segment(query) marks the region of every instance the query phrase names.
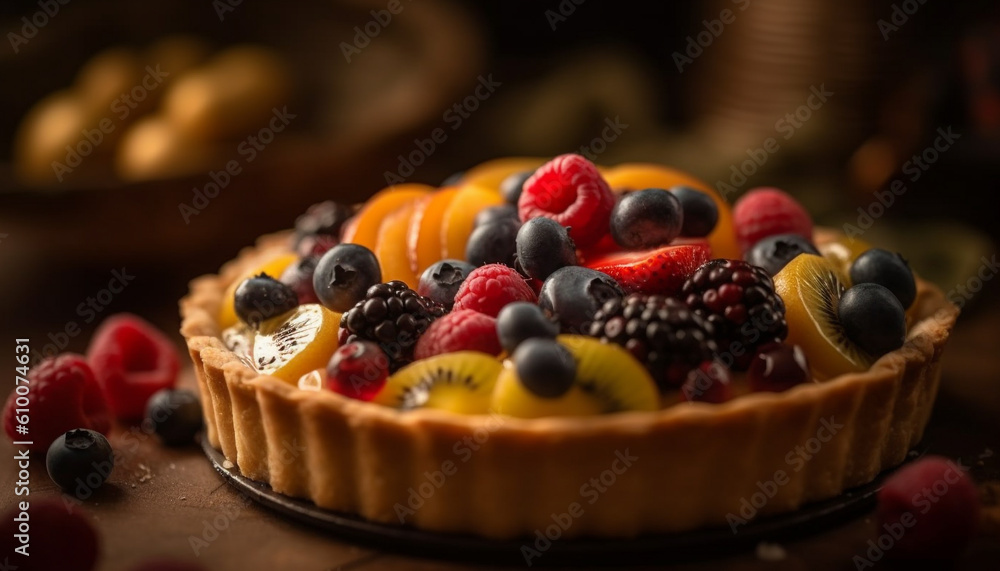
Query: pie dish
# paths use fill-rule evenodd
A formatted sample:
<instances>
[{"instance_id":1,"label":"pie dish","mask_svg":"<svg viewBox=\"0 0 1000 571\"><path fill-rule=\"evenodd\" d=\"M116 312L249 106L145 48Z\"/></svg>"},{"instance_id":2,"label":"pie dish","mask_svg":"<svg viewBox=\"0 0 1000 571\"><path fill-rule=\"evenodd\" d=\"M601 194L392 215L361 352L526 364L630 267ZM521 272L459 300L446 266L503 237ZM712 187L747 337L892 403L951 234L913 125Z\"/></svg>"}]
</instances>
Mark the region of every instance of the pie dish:
<instances>
[{"instance_id":1,"label":"pie dish","mask_svg":"<svg viewBox=\"0 0 1000 571\"><path fill-rule=\"evenodd\" d=\"M268 484L276 492L313 501L320 508L355 514L376 522L414 526L427 531L472 534L489 538L527 537L556 523L565 537L629 537L645 533L666 533L727 524L735 529L758 515L787 512L873 480L878 473L900 463L923 436L940 382L940 358L959 310L935 286L918 279L905 345L880 357L868 370L794 387L784 393L750 393L721 404L689 403L653 410L588 417L515 418L493 414L465 415L430 409L402 411L324 391L307 391L272 376L261 375L222 342L218 317L227 287L265 260L291 248L290 233L264 236L215 274L195 279L181 304L182 328L201 392L207 440L248 477ZM832 240L831 232L816 231L816 243Z\"/></svg>"}]
</instances>

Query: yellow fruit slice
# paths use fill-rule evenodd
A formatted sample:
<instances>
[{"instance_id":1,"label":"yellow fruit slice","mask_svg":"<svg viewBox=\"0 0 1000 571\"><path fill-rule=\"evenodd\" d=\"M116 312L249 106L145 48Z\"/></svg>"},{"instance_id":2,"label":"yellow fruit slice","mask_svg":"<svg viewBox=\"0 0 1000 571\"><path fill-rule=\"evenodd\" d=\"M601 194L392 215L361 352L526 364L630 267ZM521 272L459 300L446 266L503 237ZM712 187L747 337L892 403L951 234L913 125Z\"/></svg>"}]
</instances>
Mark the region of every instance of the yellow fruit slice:
<instances>
[{"instance_id":1,"label":"yellow fruit slice","mask_svg":"<svg viewBox=\"0 0 1000 571\"><path fill-rule=\"evenodd\" d=\"M293 253L277 254L272 258L262 263L253 270L243 274L231 283L224 293L223 301L218 318L220 329L225 329L238 323L238 318L235 312L235 291L239 284L246 279L264 272L277 280L290 265L298 260L298 256Z\"/></svg>"},{"instance_id":2,"label":"yellow fruit slice","mask_svg":"<svg viewBox=\"0 0 1000 571\"><path fill-rule=\"evenodd\" d=\"M438 355L411 363L388 378L385 385L374 398L373 402L405 410L424 408L446 410L462 414L480 414L489 412L489 406L495 383L502 366L494 356L474 351L460 351Z\"/></svg>"},{"instance_id":3,"label":"yellow fruit slice","mask_svg":"<svg viewBox=\"0 0 1000 571\"><path fill-rule=\"evenodd\" d=\"M840 298L845 290L843 275L834 263L824 257L808 254L800 254L785 266L774 278L775 289L785 304L788 333L787 342L799 345L806 351L815 378L825 380L845 373L862 371L868 368L872 360L868 355L848 339L840 323L838 311Z\"/></svg>"},{"instance_id":4,"label":"yellow fruit slice","mask_svg":"<svg viewBox=\"0 0 1000 571\"><path fill-rule=\"evenodd\" d=\"M574 335L560 335L557 340L571 351L577 363L577 374L573 385L564 395L554 398L542 398L529 391L519 379L514 362L507 360L497 380L492 399L492 408L499 413L517 417L532 418L555 416L584 416L632 410L656 410L659 405L659 395L654 381L645 367L618 345L603 343L593 337Z\"/></svg>"},{"instance_id":5,"label":"yellow fruit slice","mask_svg":"<svg viewBox=\"0 0 1000 571\"><path fill-rule=\"evenodd\" d=\"M742 259L741 252L736 240L729 203L711 187L697 178L678 170L660 165L644 163L625 163L606 170L604 177L613 190L617 192L625 189L636 190L648 188L659 188L668 189L674 186L683 185L705 192L716 202L719 213L717 226L707 238L712 248L714 258Z\"/></svg>"},{"instance_id":6,"label":"yellow fruit slice","mask_svg":"<svg viewBox=\"0 0 1000 571\"><path fill-rule=\"evenodd\" d=\"M487 161L469 169L458 181L458 187L473 186L493 190L499 190L500 185L509 175L526 171L533 171L546 162L546 159L534 157L507 157Z\"/></svg>"},{"instance_id":7,"label":"yellow fruit slice","mask_svg":"<svg viewBox=\"0 0 1000 571\"><path fill-rule=\"evenodd\" d=\"M402 281L415 290L417 279L410 267L407 251L407 236L410 223L416 206L412 202L402 206L387 216L383 221L380 227L374 252L379 262L384 282L395 280Z\"/></svg>"},{"instance_id":8,"label":"yellow fruit slice","mask_svg":"<svg viewBox=\"0 0 1000 571\"><path fill-rule=\"evenodd\" d=\"M300 377L314 370L325 367L338 346L338 336L341 314L331 311L319 304L305 304L286 314L264 321L254 337L251 358L258 373L274 376L294 385L298 383Z\"/></svg>"},{"instance_id":9,"label":"yellow fruit slice","mask_svg":"<svg viewBox=\"0 0 1000 571\"><path fill-rule=\"evenodd\" d=\"M402 206L415 201L431 192L435 188L422 184L402 184L385 188L374 195L368 200L352 221L344 229L343 242L359 244L373 251L376 246L379 230L385 217Z\"/></svg>"},{"instance_id":10,"label":"yellow fruit slice","mask_svg":"<svg viewBox=\"0 0 1000 571\"><path fill-rule=\"evenodd\" d=\"M462 260L466 260L466 245L469 237L472 232L476 215L485 208L503 204L503 199L499 192L473 186L461 188L447 207L440 230L442 243L441 258L448 258Z\"/></svg>"},{"instance_id":11,"label":"yellow fruit slice","mask_svg":"<svg viewBox=\"0 0 1000 571\"><path fill-rule=\"evenodd\" d=\"M442 247L442 234L441 230L446 211L458 192L458 188L447 188L422 198L416 203L413 215L410 220L407 238L407 252L411 271L419 278L423 270L441 259Z\"/></svg>"}]
</instances>

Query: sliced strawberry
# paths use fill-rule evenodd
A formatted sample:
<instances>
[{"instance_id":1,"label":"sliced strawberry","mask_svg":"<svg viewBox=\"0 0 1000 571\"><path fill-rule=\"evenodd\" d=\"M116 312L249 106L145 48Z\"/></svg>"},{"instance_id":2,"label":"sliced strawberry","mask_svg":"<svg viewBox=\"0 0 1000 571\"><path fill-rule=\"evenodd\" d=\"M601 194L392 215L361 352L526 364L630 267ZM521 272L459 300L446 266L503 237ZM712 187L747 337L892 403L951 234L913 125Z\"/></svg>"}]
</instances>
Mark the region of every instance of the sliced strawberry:
<instances>
[{"instance_id":1,"label":"sliced strawberry","mask_svg":"<svg viewBox=\"0 0 1000 571\"><path fill-rule=\"evenodd\" d=\"M577 154L567 154L556 157L538 168L532 176L525 181L518 205L519 218L524 222L537 217L548 217L567 227L570 236L578 247L586 247L595 243L608 234L610 214L615 204L615 196L593 163Z\"/></svg>"},{"instance_id":2,"label":"sliced strawberry","mask_svg":"<svg viewBox=\"0 0 1000 571\"><path fill-rule=\"evenodd\" d=\"M608 234L596 243L586 248L577 249L578 264L585 265L591 261L597 260L612 254L620 253L628 250L617 244L611 235Z\"/></svg>"},{"instance_id":3,"label":"sliced strawberry","mask_svg":"<svg viewBox=\"0 0 1000 571\"><path fill-rule=\"evenodd\" d=\"M151 395L161 389L174 387L179 372L179 358L177 350L168 338L151 324L132 314L118 314L105 320L95 333L88 349L87 358L114 414L120 419L134 420L143 418L147 401Z\"/></svg>"},{"instance_id":4,"label":"sliced strawberry","mask_svg":"<svg viewBox=\"0 0 1000 571\"><path fill-rule=\"evenodd\" d=\"M641 293L655 295L671 295L678 292L688 276L702 264L711 258L711 248L706 241L701 240L672 245L650 250L613 253L587 262L584 266L604 273L616 280L627 293Z\"/></svg>"}]
</instances>

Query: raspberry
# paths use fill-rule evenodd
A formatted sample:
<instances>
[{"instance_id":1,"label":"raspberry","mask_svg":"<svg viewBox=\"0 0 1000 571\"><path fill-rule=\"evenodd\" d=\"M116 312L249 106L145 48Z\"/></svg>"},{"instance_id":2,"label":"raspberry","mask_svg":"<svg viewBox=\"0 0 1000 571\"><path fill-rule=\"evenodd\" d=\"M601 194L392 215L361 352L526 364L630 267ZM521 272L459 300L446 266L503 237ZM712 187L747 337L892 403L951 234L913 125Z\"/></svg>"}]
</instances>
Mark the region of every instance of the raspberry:
<instances>
[{"instance_id":1,"label":"raspberry","mask_svg":"<svg viewBox=\"0 0 1000 571\"><path fill-rule=\"evenodd\" d=\"M773 281L763 269L738 260L715 259L705 263L692 273L681 289L681 298L697 313L713 325L719 349L731 359L726 364L735 369L742 370L748 367L757 349L767 344L781 341L788 335L784 303L774 290Z\"/></svg>"},{"instance_id":2,"label":"raspberry","mask_svg":"<svg viewBox=\"0 0 1000 571\"><path fill-rule=\"evenodd\" d=\"M793 198L783 191L773 188L758 188L750 191L738 200L733 209L733 220L739 244L744 254L757 242L765 237L782 234L797 234L811 241L813 224L808 212Z\"/></svg>"},{"instance_id":3,"label":"raspberry","mask_svg":"<svg viewBox=\"0 0 1000 571\"><path fill-rule=\"evenodd\" d=\"M509 303L517 301L529 301L533 303L537 301L535 293L522 276L510 267L502 264L489 264L478 268L469 274L456 294L453 310L471 309L495 318L503 307Z\"/></svg>"},{"instance_id":4,"label":"raspberry","mask_svg":"<svg viewBox=\"0 0 1000 571\"><path fill-rule=\"evenodd\" d=\"M886 550L887 555L897 558L932 559L956 557L975 533L978 524L980 507L979 493L975 484L962 468L946 458L931 455L902 468L888 479L878 494L879 545L883 544L880 536L887 535L893 540L893 546Z\"/></svg>"},{"instance_id":5,"label":"raspberry","mask_svg":"<svg viewBox=\"0 0 1000 571\"><path fill-rule=\"evenodd\" d=\"M553 219L569 229L569 234L577 247L585 248L601 240L609 231L610 214L615 204L615 196L594 165L582 156L574 154L560 155L538 168L523 186L523 191L518 202L518 213L521 220L525 221L541 216Z\"/></svg>"},{"instance_id":6,"label":"raspberry","mask_svg":"<svg viewBox=\"0 0 1000 571\"><path fill-rule=\"evenodd\" d=\"M105 397L90 367L82 355L63 354L54 358L46 359L30 371L28 378L28 393L25 397L28 402L26 406L17 402L19 396L16 391L9 395L3 413L4 428L8 436L14 441L32 441L31 450L45 452L53 441L67 431L78 428L86 428L106 434L110 431L111 417ZM27 409L32 422L26 425L28 434L17 434L17 417L26 414L15 409Z\"/></svg>"},{"instance_id":7,"label":"raspberry","mask_svg":"<svg viewBox=\"0 0 1000 571\"><path fill-rule=\"evenodd\" d=\"M679 300L655 295L631 294L622 299L611 299L596 313L589 330L590 335L622 346L647 367L660 389L675 388L684 382L692 370L712 359L717 350L711 325Z\"/></svg>"},{"instance_id":8,"label":"raspberry","mask_svg":"<svg viewBox=\"0 0 1000 571\"><path fill-rule=\"evenodd\" d=\"M29 558L13 550L21 545L13 536L22 532L17 528L24 523L15 520L22 512L16 507L4 513L0 526L0 544L3 548L2 569L80 571L90 571L95 568L99 554L99 536L90 522L90 518L81 509L62 499L47 498L43 499L31 499L26 521L30 528Z\"/></svg>"},{"instance_id":9,"label":"raspberry","mask_svg":"<svg viewBox=\"0 0 1000 571\"><path fill-rule=\"evenodd\" d=\"M120 419L134 420L143 418L148 400L153 394L162 389L174 387L179 372L180 362L177 350L169 339L151 324L135 315L122 313L108 318L99 327L92 338L88 349L87 358L114 414Z\"/></svg>"},{"instance_id":10,"label":"raspberry","mask_svg":"<svg viewBox=\"0 0 1000 571\"><path fill-rule=\"evenodd\" d=\"M434 322L418 340L414 353L415 359L423 359L439 354L466 350L477 351L494 355L499 354L501 349L496 326L496 319L470 309L455 310Z\"/></svg>"}]
</instances>

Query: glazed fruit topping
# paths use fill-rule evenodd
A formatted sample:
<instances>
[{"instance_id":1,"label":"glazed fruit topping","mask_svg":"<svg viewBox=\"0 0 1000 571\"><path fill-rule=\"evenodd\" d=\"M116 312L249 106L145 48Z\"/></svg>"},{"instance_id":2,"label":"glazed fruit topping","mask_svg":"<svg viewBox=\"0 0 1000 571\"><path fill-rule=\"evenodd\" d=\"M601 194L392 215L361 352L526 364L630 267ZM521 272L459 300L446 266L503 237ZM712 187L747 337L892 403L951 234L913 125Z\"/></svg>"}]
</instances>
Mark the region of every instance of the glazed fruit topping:
<instances>
[{"instance_id":1,"label":"glazed fruit topping","mask_svg":"<svg viewBox=\"0 0 1000 571\"><path fill-rule=\"evenodd\" d=\"M516 247L516 239L521 225L519 221L514 218L502 218L482 225L477 225L470 235L466 247L466 259L474 266L498 263L514 267Z\"/></svg>"},{"instance_id":2,"label":"glazed fruit topping","mask_svg":"<svg viewBox=\"0 0 1000 571\"><path fill-rule=\"evenodd\" d=\"M577 266L567 266L556 271L544 281L538 297L538 304L546 312L555 316L563 333L586 333L599 308L610 300L619 299L624 296L623 290L614 279L599 271Z\"/></svg>"},{"instance_id":3,"label":"glazed fruit topping","mask_svg":"<svg viewBox=\"0 0 1000 571\"><path fill-rule=\"evenodd\" d=\"M234 305L237 316L242 322L254 329L258 328L263 321L279 316L292 310L300 304L296 293L292 288L268 275L263 273L245 280L234 291Z\"/></svg>"},{"instance_id":4,"label":"glazed fruit topping","mask_svg":"<svg viewBox=\"0 0 1000 571\"><path fill-rule=\"evenodd\" d=\"M492 317L470 309L459 309L451 312L434 321L420 337L414 350L414 358L419 360L440 354L461 351L476 351L496 356L502 351L497 333L496 319Z\"/></svg>"},{"instance_id":5,"label":"glazed fruit topping","mask_svg":"<svg viewBox=\"0 0 1000 571\"><path fill-rule=\"evenodd\" d=\"M364 340L377 343L389 358L389 370L395 371L413 361L413 351L418 339L434 321L447 312L444 306L428 298L421 296L400 281L392 281L387 283L371 286L360 301L343 315L340 326L347 335L345 343ZM456 301L456 309L460 309Z\"/></svg>"},{"instance_id":6,"label":"glazed fruit topping","mask_svg":"<svg viewBox=\"0 0 1000 571\"><path fill-rule=\"evenodd\" d=\"M585 247L596 242L608 233L610 215L615 203L615 198L610 188L592 163L580 155L566 154L557 157L540 167L535 172L524 184L524 189L518 201L519 218L524 221L541 216L551 218L568 228L570 235L578 247Z\"/></svg>"},{"instance_id":7,"label":"glazed fruit topping","mask_svg":"<svg viewBox=\"0 0 1000 571\"><path fill-rule=\"evenodd\" d=\"M698 268L684 284L681 291L684 300L693 310L712 324L720 350L731 357L729 366L738 369L745 369L757 348L765 344L783 340L787 334L784 303L775 291L772 280L763 269L738 260L715 259L710 261Z\"/></svg>"},{"instance_id":8,"label":"glazed fruit topping","mask_svg":"<svg viewBox=\"0 0 1000 571\"><path fill-rule=\"evenodd\" d=\"M428 267L420 277L417 290L419 294L443 305L449 310L453 307L456 295L462 284L475 267L467 262L456 260L442 260Z\"/></svg>"},{"instance_id":9,"label":"glazed fruit topping","mask_svg":"<svg viewBox=\"0 0 1000 571\"><path fill-rule=\"evenodd\" d=\"M794 386L812 381L811 371L805 353L801 347L797 345L775 343L762 347L755 355L750 365L748 373L748 379L751 390L756 391L782 392Z\"/></svg>"},{"instance_id":10,"label":"glazed fruit topping","mask_svg":"<svg viewBox=\"0 0 1000 571\"><path fill-rule=\"evenodd\" d=\"M891 291L897 298L904 309L908 309L914 302L916 295L916 285L914 275L907 262L901 255L887 251L883 249L873 248L864 252L857 257L850 267L850 276L852 284L873 283L883 286Z\"/></svg>"},{"instance_id":11,"label":"glazed fruit topping","mask_svg":"<svg viewBox=\"0 0 1000 571\"><path fill-rule=\"evenodd\" d=\"M731 376L729 369L719 361L706 361L689 372L681 388L681 399L691 402L721 403L731 400L733 396Z\"/></svg>"},{"instance_id":12,"label":"glazed fruit topping","mask_svg":"<svg viewBox=\"0 0 1000 571\"><path fill-rule=\"evenodd\" d=\"M978 527L980 508L979 492L972 479L960 465L940 456L928 456L901 468L887 480L879 492L877 513L880 534L890 534L894 542L891 549L886 550L887 556L898 559L940 560L957 557L974 536Z\"/></svg>"},{"instance_id":13,"label":"glazed fruit topping","mask_svg":"<svg viewBox=\"0 0 1000 571\"><path fill-rule=\"evenodd\" d=\"M671 193L680 201L683 221L680 233L682 237L705 237L712 233L718 223L719 215L718 207L713 199L707 193L685 186L676 186L669 189Z\"/></svg>"},{"instance_id":14,"label":"glazed fruit topping","mask_svg":"<svg viewBox=\"0 0 1000 571\"><path fill-rule=\"evenodd\" d=\"M675 195L662 189L651 188L627 193L621 197L612 211L610 219L610 233L616 243L623 247L631 249L648 249L669 244L680 235L683 224L684 215L680 201Z\"/></svg>"},{"instance_id":15,"label":"glazed fruit topping","mask_svg":"<svg viewBox=\"0 0 1000 571\"><path fill-rule=\"evenodd\" d=\"M356 341L342 346L333 354L326 368L325 387L332 391L354 399L369 401L383 388L389 375L389 359L378 345L369 341Z\"/></svg>"},{"instance_id":16,"label":"glazed fruit topping","mask_svg":"<svg viewBox=\"0 0 1000 571\"><path fill-rule=\"evenodd\" d=\"M173 388L176 382L180 365L179 355L173 343L153 325L134 315L128 314L118 314L107 319L100 325L92 338L88 349L87 358L115 416L124 420L135 420L143 418L147 402L152 394L162 389Z\"/></svg>"},{"instance_id":17,"label":"glazed fruit topping","mask_svg":"<svg viewBox=\"0 0 1000 571\"><path fill-rule=\"evenodd\" d=\"M515 301L536 301L535 293L525 281L524 277L511 268L502 264L490 264L477 268L472 271L459 288L455 298L454 310L469 309L483 313L492 317L496 317L504 306Z\"/></svg>"},{"instance_id":18,"label":"glazed fruit topping","mask_svg":"<svg viewBox=\"0 0 1000 571\"><path fill-rule=\"evenodd\" d=\"M445 410L465 414L489 413L490 399L501 368L500 362L493 356L473 351L460 351L438 355L412 363L390 376L383 389L376 394L373 402L405 410L424 408Z\"/></svg>"},{"instance_id":19,"label":"glazed fruit topping","mask_svg":"<svg viewBox=\"0 0 1000 571\"><path fill-rule=\"evenodd\" d=\"M743 257L748 263L762 268L772 277L778 273L789 262L797 256L804 253L816 255L820 254L814 245L807 239L797 234L781 234L763 238L751 247Z\"/></svg>"},{"instance_id":20,"label":"glazed fruit topping","mask_svg":"<svg viewBox=\"0 0 1000 571\"><path fill-rule=\"evenodd\" d=\"M307 304L300 306L288 314L279 316L262 323L258 331L251 331L251 346L248 356L259 373L274 376L290 383L297 383L302 375L324 366L338 346L337 337L342 314L333 312L318 304ZM232 339L240 339L237 334ZM240 347L231 347L235 351Z\"/></svg>"},{"instance_id":21,"label":"glazed fruit topping","mask_svg":"<svg viewBox=\"0 0 1000 571\"><path fill-rule=\"evenodd\" d=\"M516 252L518 265L527 275L535 279L543 280L560 268L577 264L576 248L566 228L554 220L548 218L540 217L528 221L522 225L516 236Z\"/></svg>"},{"instance_id":22,"label":"glazed fruit topping","mask_svg":"<svg viewBox=\"0 0 1000 571\"><path fill-rule=\"evenodd\" d=\"M477 228L491 224L506 221L512 221L520 225L516 204L504 204L496 206L491 206L483 209L475 216L474 223L474 227Z\"/></svg>"},{"instance_id":23,"label":"glazed fruit topping","mask_svg":"<svg viewBox=\"0 0 1000 571\"><path fill-rule=\"evenodd\" d=\"M149 400L146 410L146 417L149 421L155 433L163 443L169 446L180 446L192 444L195 437L202 427L202 409L198 397L193 392L186 390L164 389L154 394Z\"/></svg>"},{"instance_id":24,"label":"glazed fruit topping","mask_svg":"<svg viewBox=\"0 0 1000 571\"><path fill-rule=\"evenodd\" d=\"M87 497L104 483L110 475L115 465L115 458L111 445L102 434L88 429L73 429L58 437L49 447L46 456L46 467L50 478L66 492L75 494L82 499Z\"/></svg>"},{"instance_id":25,"label":"glazed fruit topping","mask_svg":"<svg viewBox=\"0 0 1000 571\"><path fill-rule=\"evenodd\" d=\"M611 276L626 293L640 293L660 295L672 295L678 293L686 278L697 268L710 259L711 250L707 242L699 241L693 243L672 245L650 250L620 252L607 255L587 262L586 266Z\"/></svg>"},{"instance_id":26,"label":"glazed fruit topping","mask_svg":"<svg viewBox=\"0 0 1000 571\"><path fill-rule=\"evenodd\" d=\"M522 171L507 176L501 183L499 189L502 196L507 203L513 205L517 205L521 196L525 182L534 174L534 171Z\"/></svg>"},{"instance_id":27,"label":"glazed fruit topping","mask_svg":"<svg viewBox=\"0 0 1000 571\"><path fill-rule=\"evenodd\" d=\"M353 214L353 208L330 200L310 206L295 222L294 249L301 256L320 254L338 243L338 239L343 225Z\"/></svg>"},{"instance_id":28,"label":"glazed fruit topping","mask_svg":"<svg viewBox=\"0 0 1000 571\"><path fill-rule=\"evenodd\" d=\"M557 398L565 394L572 386L576 377L576 363L570 351L553 339L539 338L531 338L520 344L512 356L519 379L526 389L536 396L548 399Z\"/></svg>"},{"instance_id":29,"label":"glazed fruit topping","mask_svg":"<svg viewBox=\"0 0 1000 571\"><path fill-rule=\"evenodd\" d=\"M773 188L757 188L749 191L735 203L733 210L733 220L739 244L744 253L763 238L774 235L793 233L812 240L813 223L807 211L793 198L783 191Z\"/></svg>"},{"instance_id":30,"label":"glazed fruit topping","mask_svg":"<svg viewBox=\"0 0 1000 571\"><path fill-rule=\"evenodd\" d=\"M280 276L280 281L289 287L295 294L298 304L319 303L319 299L316 294L313 284L313 280L315 272L319 259L319 255L310 255L301 258L289 266Z\"/></svg>"},{"instance_id":31,"label":"glazed fruit topping","mask_svg":"<svg viewBox=\"0 0 1000 571\"><path fill-rule=\"evenodd\" d=\"M503 350L512 353L523 341L533 338L545 338L554 339L559 332L559 325L547 316L537 304L526 302L514 302L504 307L497 316L496 329Z\"/></svg>"},{"instance_id":32,"label":"glazed fruit topping","mask_svg":"<svg viewBox=\"0 0 1000 571\"><path fill-rule=\"evenodd\" d=\"M609 300L596 314L589 330L591 336L622 346L649 370L660 389L676 388L684 382L691 370L712 359L718 350L714 337L714 330L712 324L679 300L662 296L652 296L640 294L631 294L621 300Z\"/></svg>"},{"instance_id":33,"label":"glazed fruit topping","mask_svg":"<svg viewBox=\"0 0 1000 571\"><path fill-rule=\"evenodd\" d=\"M876 358L901 347L905 341L906 335L905 311L897 298L889 289L874 283L861 283L848 289L840 299L838 314L847 336L871 356Z\"/></svg>"},{"instance_id":34,"label":"glazed fruit topping","mask_svg":"<svg viewBox=\"0 0 1000 571\"><path fill-rule=\"evenodd\" d=\"M345 312L363 299L369 288L381 282L382 276L378 260L370 249L356 244L341 244L332 248L321 257L315 270L313 284L315 293L323 305L336 312Z\"/></svg>"},{"instance_id":35,"label":"glazed fruit topping","mask_svg":"<svg viewBox=\"0 0 1000 571\"><path fill-rule=\"evenodd\" d=\"M33 417L45 420L29 425L29 440L34 443L29 447L33 451L44 452L55 439L68 430L81 427L105 433L111 429L111 415L104 395L90 367L82 355L64 354L45 360L31 369L28 378L27 407L16 404L17 393L13 390L8 397L3 412L4 428L11 441L23 441L25 436L16 433L18 408L27 408Z\"/></svg>"}]
</instances>

